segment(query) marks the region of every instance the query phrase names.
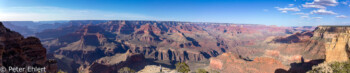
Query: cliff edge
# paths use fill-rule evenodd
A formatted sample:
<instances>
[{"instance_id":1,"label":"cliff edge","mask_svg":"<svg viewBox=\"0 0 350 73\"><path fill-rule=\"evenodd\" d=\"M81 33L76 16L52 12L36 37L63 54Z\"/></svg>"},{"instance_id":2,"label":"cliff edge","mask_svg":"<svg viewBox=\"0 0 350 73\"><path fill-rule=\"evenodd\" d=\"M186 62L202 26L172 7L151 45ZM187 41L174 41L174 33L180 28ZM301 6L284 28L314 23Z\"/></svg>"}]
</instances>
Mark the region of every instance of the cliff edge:
<instances>
[{"instance_id":1,"label":"cliff edge","mask_svg":"<svg viewBox=\"0 0 350 73\"><path fill-rule=\"evenodd\" d=\"M314 32L315 32L314 35L313 39L323 39L326 51L326 57L325 61L328 62L343 62L348 61L349 57L348 54L350 42L350 26L320 26L316 28Z\"/></svg>"}]
</instances>

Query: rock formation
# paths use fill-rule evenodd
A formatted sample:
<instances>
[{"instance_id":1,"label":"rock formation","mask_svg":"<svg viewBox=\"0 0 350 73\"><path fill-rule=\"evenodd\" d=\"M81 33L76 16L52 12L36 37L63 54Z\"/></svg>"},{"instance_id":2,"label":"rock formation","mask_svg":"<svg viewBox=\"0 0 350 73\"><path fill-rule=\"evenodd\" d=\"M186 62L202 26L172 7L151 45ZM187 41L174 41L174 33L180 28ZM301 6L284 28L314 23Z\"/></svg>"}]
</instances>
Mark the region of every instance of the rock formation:
<instances>
[{"instance_id":1,"label":"rock formation","mask_svg":"<svg viewBox=\"0 0 350 73\"><path fill-rule=\"evenodd\" d=\"M210 59L210 64L209 68L217 70L223 73L271 73L275 72L276 69L285 69L289 67L284 66L281 62L272 58L266 57L260 57L256 58L252 61L246 61L235 56L231 53L225 53L217 57L213 58Z\"/></svg>"},{"instance_id":2,"label":"rock formation","mask_svg":"<svg viewBox=\"0 0 350 73\"><path fill-rule=\"evenodd\" d=\"M305 72L313 65L323 62L323 58L328 62L339 62L348 60L349 47L350 27L346 26L319 26L313 31L314 27L310 26L300 27L283 27L260 25L252 25L217 23L200 23L186 22L164 21L126 21L122 20L108 21L93 21L88 20L84 21L71 21L63 24L68 25L55 29L45 30L36 34L42 41L44 47L46 47L49 57L57 60L50 60L46 61L46 51L40 43L40 40L34 37L23 38L20 34L11 31L0 25L0 52L2 65L6 66L18 64L22 66L34 65L50 67L52 69L58 68L69 73L86 72L113 72L123 67L129 67L138 71L146 67L146 64L159 65L159 63L174 63L180 61L190 63L205 63L196 66L192 65L191 69L196 69L192 67L200 66L207 67L224 72L249 72L253 73L258 72L273 72L277 69L281 70L290 67L289 71L283 70L286 72ZM12 59L20 59L20 61Z\"/></svg>"},{"instance_id":3,"label":"rock formation","mask_svg":"<svg viewBox=\"0 0 350 73\"><path fill-rule=\"evenodd\" d=\"M268 50L266 50L265 55L279 59L285 64L289 64L295 62L300 62L302 56L306 61L317 59L324 59L325 57L325 51L326 51L323 39L317 38L318 37L313 34L319 32L311 31L306 31L304 32L299 33L294 33L294 34L281 37L275 37L272 42L269 43L269 46L275 47L275 48Z\"/></svg>"},{"instance_id":4,"label":"rock formation","mask_svg":"<svg viewBox=\"0 0 350 73\"><path fill-rule=\"evenodd\" d=\"M350 41L350 27L348 26L320 26L316 28L315 33L315 38L320 38L324 39L325 43L326 52L326 56L325 61L328 62L341 62L348 61L349 59L348 52L350 48L349 49Z\"/></svg>"},{"instance_id":5,"label":"rock formation","mask_svg":"<svg viewBox=\"0 0 350 73\"><path fill-rule=\"evenodd\" d=\"M147 63L145 59L144 55L135 53L132 53L129 51L123 54L117 54L113 56L109 57L104 57L96 61L89 66L85 68L83 72L88 73L106 73L112 73L116 72L120 69L124 67L128 67L132 69L142 69Z\"/></svg>"},{"instance_id":6,"label":"rock formation","mask_svg":"<svg viewBox=\"0 0 350 73\"><path fill-rule=\"evenodd\" d=\"M4 25L0 22L0 66L3 66L7 68L10 66L15 67L25 67L29 66L42 67L53 67L54 63L46 60L46 50L42 45L39 39L34 37L32 37L24 38L23 36L16 32L10 30L3 26ZM53 70L53 68L47 68L47 71L53 72L57 72L57 68L56 70Z\"/></svg>"},{"instance_id":7,"label":"rock formation","mask_svg":"<svg viewBox=\"0 0 350 73\"><path fill-rule=\"evenodd\" d=\"M283 52L284 55L289 54L298 54L304 58L298 59L296 59L301 61L296 63L290 63L291 67L288 71L280 69L276 70L276 72L281 73L289 72L294 73L302 73L306 72L312 68L310 67L317 65L321 63L326 64L330 62L344 62L349 60L349 41L350 35L349 37L350 27L348 26L319 26L312 32L306 32L293 34L283 38L279 37L274 40L275 42L284 43L288 43L287 46L283 45L283 44L279 46L287 47L288 48L276 49L274 50L279 50L279 52ZM287 50L289 52L284 52L283 49ZM308 33L312 34L310 35L306 35L304 35ZM294 53L297 51L301 53ZM294 49L289 49L289 48L293 48ZM293 46L296 45L298 46Z\"/></svg>"},{"instance_id":8,"label":"rock formation","mask_svg":"<svg viewBox=\"0 0 350 73\"><path fill-rule=\"evenodd\" d=\"M131 21L117 20L113 21L98 22L92 21L75 21L67 22L71 25L64 27L45 31L35 34L41 39L43 39L43 43L46 48L48 48L48 52L54 54L56 58L60 58L59 63L64 62L63 66L70 66L64 68L72 68L63 70L71 70L86 69L86 67L91 65L103 57L110 57L118 54L122 54L129 50L134 53L140 53L146 58L158 61L173 62L184 61L182 62L192 61L196 62L203 61L207 61L209 58L214 57L226 52L233 52L234 55L239 56L248 60L255 57L260 56L265 53L265 49L274 48L266 45L265 39L272 36L280 36L293 33L296 31L301 31L304 29L302 28L295 29L290 27L283 27L259 25L228 24L222 23L198 23L186 22L164 21ZM308 34L300 34L300 36L306 35ZM68 58L68 62L63 59ZM307 37L299 37L302 38L309 38Z\"/></svg>"}]
</instances>

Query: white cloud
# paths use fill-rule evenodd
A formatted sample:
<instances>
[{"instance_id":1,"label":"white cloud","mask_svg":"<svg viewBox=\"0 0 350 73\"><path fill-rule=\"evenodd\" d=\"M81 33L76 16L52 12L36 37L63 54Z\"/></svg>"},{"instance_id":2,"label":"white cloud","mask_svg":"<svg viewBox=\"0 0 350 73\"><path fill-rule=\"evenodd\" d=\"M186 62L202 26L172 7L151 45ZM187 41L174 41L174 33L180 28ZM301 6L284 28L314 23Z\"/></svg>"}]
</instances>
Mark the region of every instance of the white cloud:
<instances>
[{"instance_id":1,"label":"white cloud","mask_svg":"<svg viewBox=\"0 0 350 73\"><path fill-rule=\"evenodd\" d=\"M314 0L314 2L313 3L318 5L329 6L336 6L338 2L335 0Z\"/></svg>"},{"instance_id":2,"label":"white cloud","mask_svg":"<svg viewBox=\"0 0 350 73\"><path fill-rule=\"evenodd\" d=\"M275 7L275 8L283 13L287 13L289 11L300 11L300 9L296 7L292 8L285 8Z\"/></svg>"},{"instance_id":3,"label":"white cloud","mask_svg":"<svg viewBox=\"0 0 350 73\"><path fill-rule=\"evenodd\" d=\"M283 11L280 13L289 13L287 11Z\"/></svg>"},{"instance_id":4,"label":"white cloud","mask_svg":"<svg viewBox=\"0 0 350 73\"><path fill-rule=\"evenodd\" d=\"M110 12L106 11L88 10L76 10L63 8L55 7L9 7L5 9L0 9L0 21L36 21L55 20L119 20L117 19L126 20L136 20L155 19L155 18L148 16L138 14L122 13Z\"/></svg>"},{"instance_id":5,"label":"white cloud","mask_svg":"<svg viewBox=\"0 0 350 73\"><path fill-rule=\"evenodd\" d=\"M347 18L347 16L343 15L340 15L335 17L339 18Z\"/></svg>"},{"instance_id":6,"label":"white cloud","mask_svg":"<svg viewBox=\"0 0 350 73\"><path fill-rule=\"evenodd\" d=\"M305 19L309 21L314 20L320 20L324 18L322 17L311 17L307 15L303 15L305 16L301 16L299 17L303 20L305 20Z\"/></svg>"},{"instance_id":7,"label":"white cloud","mask_svg":"<svg viewBox=\"0 0 350 73\"><path fill-rule=\"evenodd\" d=\"M305 19L309 21L314 20L320 20L324 18L322 17L312 17L308 16L304 15L306 16L300 16L301 19L305 20Z\"/></svg>"},{"instance_id":8,"label":"white cloud","mask_svg":"<svg viewBox=\"0 0 350 73\"><path fill-rule=\"evenodd\" d=\"M339 3L335 0L314 0L314 1L310 3L306 3L302 5L304 8L322 8L323 9L327 7L325 6L335 6Z\"/></svg>"},{"instance_id":9,"label":"white cloud","mask_svg":"<svg viewBox=\"0 0 350 73\"><path fill-rule=\"evenodd\" d=\"M323 8L321 9L327 8L325 6L312 4L311 3L308 3L301 5L305 8Z\"/></svg>"},{"instance_id":10,"label":"white cloud","mask_svg":"<svg viewBox=\"0 0 350 73\"><path fill-rule=\"evenodd\" d=\"M293 13L296 15L310 15L307 13L299 12L301 13Z\"/></svg>"},{"instance_id":11,"label":"white cloud","mask_svg":"<svg viewBox=\"0 0 350 73\"><path fill-rule=\"evenodd\" d=\"M333 15L338 14L332 11L328 11L325 9L317 9L319 10L314 10L311 12L310 13L310 14L314 14L327 15Z\"/></svg>"}]
</instances>

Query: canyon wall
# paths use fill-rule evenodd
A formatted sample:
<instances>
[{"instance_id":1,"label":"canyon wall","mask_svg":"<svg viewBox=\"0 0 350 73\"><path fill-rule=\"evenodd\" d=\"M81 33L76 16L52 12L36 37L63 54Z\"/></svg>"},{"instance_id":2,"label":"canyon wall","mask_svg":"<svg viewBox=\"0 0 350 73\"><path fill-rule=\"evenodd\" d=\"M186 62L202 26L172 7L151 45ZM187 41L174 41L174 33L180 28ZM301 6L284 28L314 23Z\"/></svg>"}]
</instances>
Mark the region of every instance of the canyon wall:
<instances>
[{"instance_id":1,"label":"canyon wall","mask_svg":"<svg viewBox=\"0 0 350 73\"><path fill-rule=\"evenodd\" d=\"M326 55L326 62L341 62L348 61L349 59L348 52L349 54L350 36L350 26L319 26L315 31L314 39L325 39L322 41L325 41Z\"/></svg>"},{"instance_id":2,"label":"canyon wall","mask_svg":"<svg viewBox=\"0 0 350 73\"><path fill-rule=\"evenodd\" d=\"M59 58L59 63L64 63L61 65L70 66L63 68L71 68L62 70L81 70L85 69L93 64L97 64L96 61L104 57L110 57L119 54L127 53L127 50L144 55L146 59L151 59L155 61L166 62L183 62L194 61L192 62L207 61L209 58L218 56L223 53L227 52L231 52L236 56L240 56L248 59L263 55L266 49L271 48L263 45L268 45L263 41L272 36L280 36L292 33L298 31L303 31L310 28L302 28L282 27L261 25L239 24L217 23L201 23L187 22L165 21L134 21L117 20L113 21L98 22L92 21L70 21L68 26L47 30L36 34L36 36L40 38L45 47L48 48L48 53L53 54L55 58ZM69 71L73 73L78 71ZM68 63L65 59L68 59Z\"/></svg>"},{"instance_id":3,"label":"canyon wall","mask_svg":"<svg viewBox=\"0 0 350 73\"><path fill-rule=\"evenodd\" d=\"M12 67L25 67L29 66L38 67L47 67L46 70L46 71L51 72L57 72L57 68L56 70L53 68L55 64L53 61L47 61L46 56L46 50L42 45L39 39L34 37L30 37L24 38L22 35L7 28L0 22L0 66L3 66L7 68Z\"/></svg>"}]
</instances>

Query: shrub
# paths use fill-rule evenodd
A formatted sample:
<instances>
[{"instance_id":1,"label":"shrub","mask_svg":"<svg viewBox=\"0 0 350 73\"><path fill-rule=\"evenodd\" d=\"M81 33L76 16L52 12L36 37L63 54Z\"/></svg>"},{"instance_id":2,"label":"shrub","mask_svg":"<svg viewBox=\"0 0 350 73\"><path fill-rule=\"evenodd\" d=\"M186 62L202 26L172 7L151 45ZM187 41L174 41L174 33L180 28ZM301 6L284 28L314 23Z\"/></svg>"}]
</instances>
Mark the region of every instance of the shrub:
<instances>
[{"instance_id":1,"label":"shrub","mask_svg":"<svg viewBox=\"0 0 350 73\"><path fill-rule=\"evenodd\" d=\"M314 66L313 65L312 70L311 70L306 73L333 73L333 71L331 67L330 68L329 64L323 63L316 66Z\"/></svg>"},{"instance_id":2,"label":"shrub","mask_svg":"<svg viewBox=\"0 0 350 73\"><path fill-rule=\"evenodd\" d=\"M340 73L349 73L350 71L350 62L336 62L330 65L333 70L333 72Z\"/></svg>"},{"instance_id":3,"label":"shrub","mask_svg":"<svg viewBox=\"0 0 350 73\"><path fill-rule=\"evenodd\" d=\"M118 73L135 73L135 70L131 69L127 67L124 67L120 69L119 68Z\"/></svg>"},{"instance_id":4,"label":"shrub","mask_svg":"<svg viewBox=\"0 0 350 73\"><path fill-rule=\"evenodd\" d=\"M176 69L179 73L180 72L184 73L188 73L190 70L189 66L185 63L183 62L178 62L176 65L175 63Z\"/></svg>"},{"instance_id":5,"label":"shrub","mask_svg":"<svg viewBox=\"0 0 350 73\"><path fill-rule=\"evenodd\" d=\"M204 69L198 69L196 73L210 73Z\"/></svg>"},{"instance_id":6,"label":"shrub","mask_svg":"<svg viewBox=\"0 0 350 73\"><path fill-rule=\"evenodd\" d=\"M346 62L337 62L327 63L323 63L313 67L311 71L308 71L308 73L350 73L350 61Z\"/></svg>"}]
</instances>

